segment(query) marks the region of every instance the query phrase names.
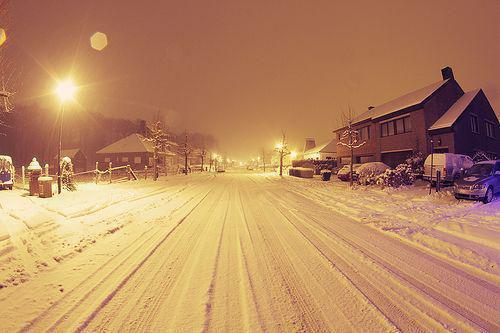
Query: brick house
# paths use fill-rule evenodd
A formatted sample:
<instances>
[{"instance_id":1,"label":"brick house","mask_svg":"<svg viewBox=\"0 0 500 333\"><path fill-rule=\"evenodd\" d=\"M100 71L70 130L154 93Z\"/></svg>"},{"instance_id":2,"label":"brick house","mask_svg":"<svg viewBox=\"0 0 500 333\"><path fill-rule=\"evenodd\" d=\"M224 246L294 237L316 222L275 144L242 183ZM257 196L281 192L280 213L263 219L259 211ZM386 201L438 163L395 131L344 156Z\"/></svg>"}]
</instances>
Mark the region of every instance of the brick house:
<instances>
[{"instance_id":1,"label":"brick house","mask_svg":"<svg viewBox=\"0 0 500 333\"><path fill-rule=\"evenodd\" d=\"M150 142L145 140L143 135L134 133L109 145L96 152L97 162L99 162L100 169L104 169L107 168L110 162L115 166L119 166L130 165L133 170L142 170L145 166L152 167L154 159L154 145ZM167 169L171 169L174 164L176 164L176 154L169 151L160 153L160 158L159 165L167 167Z\"/></svg>"},{"instance_id":2,"label":"brick house","mask_svg":"<svg viewBox=\"0 0 500 333\"><path fill-rule=\"evenodd\" d=\"M363 163L371 161L381 161L393 167L402 162L413 152L422 152L426 157L431 151L431 139L434 144L434 151L456 153L471 155L480 150L499 156L500 152L500 144L499 121L487 98L481 89L470 91L465 93L455 79L451 67L442 68L442 80L402 96L377 107L370 107L368 111L356 117L353 121L354 128L359 131L361 140L366 141L365 145L354 151L355 163ZM343 146L338 146L337 153L340 164L346 164L350 159L350 150ZM338 139L345 127L334 130Z\"/></svg>"}]
</instances>

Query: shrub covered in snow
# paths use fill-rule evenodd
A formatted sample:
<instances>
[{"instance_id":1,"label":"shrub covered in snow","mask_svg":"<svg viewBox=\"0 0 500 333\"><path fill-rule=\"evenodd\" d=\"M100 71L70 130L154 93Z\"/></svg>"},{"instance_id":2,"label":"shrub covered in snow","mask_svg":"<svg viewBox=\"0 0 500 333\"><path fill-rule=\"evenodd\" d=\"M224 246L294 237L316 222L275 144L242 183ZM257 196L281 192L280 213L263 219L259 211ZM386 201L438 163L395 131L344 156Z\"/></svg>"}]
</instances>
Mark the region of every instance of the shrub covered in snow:
<instances>
[{"instance_id":1,"label":"shrub covered in snow","mask_svg":"<svg viewBox=\"0 0 500 333\"><path fill-rule=\"evenodd\" d=\"M74 176L73 165L71 159L68 157L64 157L61 161L61 179L63 188L64 188L69 191L75 191L76 189L76 185L74 180Z\"/></svg>"},{"instance_id":2,"label":"shrub covered in snow","mask_svg":"<svg viewBox=\"0 0 500 333\"><path fill-rule=\"evenodd\" d=\"M378 176L383 173L391 167L381 162L369 162L361 165L356 171L358 175L358 182L362 185L371 185L375 184Z\"/></svg>"},{"instance_id":3,"label":"shrub covered in snow","mask_svg":"<svg viewBox=\"0 0 500 333\"><path fill-rule=\"evenodd\" d=\"M398 165L395 169L388 169L383 173L376 177L376 184L380 185L383 187L394 187L396 188L401 186L410 185L414 183L415 179L415 175L413 171L412 166L406 163Z\"/></svg>"},{"instance_id":4,"label":"shrub covered in snow","mask_svg":"<svg viewBox=\"0 0 500 333\"><path fill-rule=\"evenodd\" d=\"M424 174L424 162L425 160L422 152L418 151L416 151L410 156L406 159L405 163L410 166L413 171L413 173L417 175L421 175Z\"/></svg>"}]
</instances>

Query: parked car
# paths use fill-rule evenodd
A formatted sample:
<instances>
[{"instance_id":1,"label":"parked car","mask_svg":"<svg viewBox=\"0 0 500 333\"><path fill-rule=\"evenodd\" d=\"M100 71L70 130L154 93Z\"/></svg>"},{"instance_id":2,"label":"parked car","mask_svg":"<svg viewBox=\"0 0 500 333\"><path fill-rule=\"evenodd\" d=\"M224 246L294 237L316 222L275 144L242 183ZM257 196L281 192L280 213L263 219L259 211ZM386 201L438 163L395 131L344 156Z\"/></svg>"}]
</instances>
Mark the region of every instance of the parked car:
<instances>
[{"instance_id":1,"label":"parked car","mask_svg":"<svg viewBox=\"0 0 500 333\"><path fill-rule=\"evenodd\" d=\"M447 153L435 153L429 155L424 162L424 172L423 179L435 183L437 179L437 171L439 170L441 174L441 183L452 183L458 179L462 174L462 172L472 167L474 164L473 160L468 156L459 154ZM431 177L431 159L433 163L432 170L432 180Z\"/></svg>"},{"instance_id":2,"label":"parked car","mask_svg":"<svg viewBox=\"0 0 500 333\"><path fill-rule=\"evenodd\" d=\"M350 165L348 164L349 165L345 165L338 171L337 175L338 179L343 180L341 181L346 181L350 180ZM353 164L353 181L356 181L358 177L358 175L356 171L361 165L362 164Z\"/></svg>"},{"instance_id":3,"label":"parked car","mask_svg":"<svg viewBox=\"0 0 500 333\"><path fill-rule=\"evenodd\" d=\"M464 175L455 182L454 192L455 198L460 199L482 200L485 204L491 202L495 194L500 192L500 159L498 160L479 162L466 171Z\"/></svg>"},{"instance_id":4,"label":"parked car","mask_svg":"<svg viewBox=\"0 0 500 333\"><path fill-rule=\"evenodd\" d=\"M0 155L0 189L8 189L12 190L13 189L15 174L15 170L13 166L12 158L9 156L4 155Z\"/></svg>"}]
</instances>

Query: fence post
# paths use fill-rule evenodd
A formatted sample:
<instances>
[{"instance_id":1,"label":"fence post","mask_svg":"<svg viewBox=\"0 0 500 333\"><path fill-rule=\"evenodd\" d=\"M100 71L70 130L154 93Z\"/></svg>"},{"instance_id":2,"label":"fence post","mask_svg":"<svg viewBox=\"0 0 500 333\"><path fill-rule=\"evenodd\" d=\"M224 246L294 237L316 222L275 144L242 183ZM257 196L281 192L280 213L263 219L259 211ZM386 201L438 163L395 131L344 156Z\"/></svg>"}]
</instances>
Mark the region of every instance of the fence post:
<instances>
[{"instance_id":1,"label":"fence post","mask_svg":"<svg viewBox=\"0 0 500 333\"><path fill-rule=\"evenodd\" d=\"M45 164L44 169L45 176L48 177L49 175L49 165L47 164Z\"/></svg>"},{"instance_id":2,"label":"fence post","mask_svg":"<svg viewBox=\"0 0 500 333\"><path fill-rule=\"evenodd\" d=\"M441 172L442 171L438 170L436 172L436 192L439 192L440 190L441 176Z\"/></svg>"},{"instance_id":3,"label":"fence post","mask_svg":"<svg viewBox=\"0 0 500 333\"><path fill-rule=\"evenodd\" d=\"M98 184L99 171L98 170L98 163L100 162L96 161L95 166L95 183Z\"/></svg>"},{"instance_id":4,"label":"fence post","mask_svg":"<svg viewBox=\"0 0 500 333\"><path fill-rule=\"evenodd\" d=\"M144 170L145 174L145 178L143 179L147 180L147 177L148 169L147 165L145 165Z\"/></svg>"},{"instance_id":5,"label":"fence post","mask_svg":"<svg viewBox=\"0 0 500 333\"><path fill-rule=\"evenodd\" d=\"M22 178L23 190L25 187L25 166L22 166Z\"/></svg>"},{"instance_id":6,"label":"fence post","mask_svg":"<svg viewBox=\"0 0 500 333\"><path fill-rule=\"evenodd\" d=\"M108 170L109 174L109 183L112 183L112 162L109 162Z\"/></svg>"}]
</instances>

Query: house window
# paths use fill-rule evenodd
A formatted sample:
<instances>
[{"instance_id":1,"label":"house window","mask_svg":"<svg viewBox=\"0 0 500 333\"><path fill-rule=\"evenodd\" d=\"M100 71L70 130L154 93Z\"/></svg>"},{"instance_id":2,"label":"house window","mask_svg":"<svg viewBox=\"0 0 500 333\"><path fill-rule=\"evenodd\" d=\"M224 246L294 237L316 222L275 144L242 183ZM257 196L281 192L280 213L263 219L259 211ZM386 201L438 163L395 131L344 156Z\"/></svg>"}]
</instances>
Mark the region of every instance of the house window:
<instances>
[{"instance_id":1,"label":"house window","mask_svg":"<svg viewBox=\"0 0 500 333\"><path fill-rule=\"evenodd\" d=\"M358 130L359 134L359 138L361 142L362 141L365 140L370 139L370 127L368 126L364 126L366 127L363 127Z\"/></svg>"},{"instance_id":2,"label":"house window","mask_svg":"<svg viewBox=\"0 0 500 333\"><path fill-rule=\"evenodd\" d=\"M388 123L385 123L381 124L381 136L384 137L388 135Z\"/></svg>"},{"instance_id":3,"label":"house window","mask_svg":"<svg viewBox=\"0 0 500 333\"><path fill-rule=\"evenodd\" d=\"M104 160L105 164L106 163L112 162L111 161L110 157L105 157Z\"/></svg>"},{"instance_id":4,"label":"house window","mask_svg":"<svg viewBox=\"0 0 500 333\"><path fill-rule=\"evenodd\" d=\"M396 128L396 134L400 134L405 132L404 129L404 121L402 117L401 119L397 119L395 122Z\"/></svg>"},{"instance_id":5,"label":"house window","mask_svg":"<svg viewBox=\"0 0 500 333\"><path fill-rule=\"evenodd\" d=\"M495 138L495 125L492 123L488 121L485 121L486 133L487 136L491 138Z\"/></svg>"},{"instance_id":6,"label":"house window","mask_svg":"<svg viewBox=\"0 0 500 333\"><path fill-rule=\"evenodd\" d=\"M477 116L473 115L470 115L471 129L472 132L475 133L479 133L478 128L478 121Z\"/></svg>"},{"instance_id":7,"label":"house window","mask_svg":"<svg viewBox=\"0 0 500 333\"><path fill-rule=\"evenodd\" d=\"M129 158L124 156L123 158L122 156L122 162L127 163L129 162Z\"/></svg>"},{"instance_id":8,"label":"house window","mask_svg":"<svg viewBox=\"0 0 500 333\"><path fill-rule=\"evenodd\" d=\"M142 162L142 158L140 156L136 156L135 158L134 156L134 163L137 164L141 164Z\"/></svg>"},{"instance_id":9,"label":"house window","mask_svg":"<svg viewBox=\"0 0 500 333\"><path fill-rule=\"evenodd\" d=\"M409 115L405 117L389 121L386 122L381 124L381 135L382 137L395 135L397 134L401 134L410 132L412 129Z\"/></svg>"},{"instance_id":10,"label":"house window","mask_svg":"<svg viewBox=\"0 0 500 333\"><path fill-rule=\"evenodd\" d=\"M410 117L405 117L404 119L403 117L405 132L409 132L412 131L411 120L410 122Z\"/></svg>"}]
</instances>

